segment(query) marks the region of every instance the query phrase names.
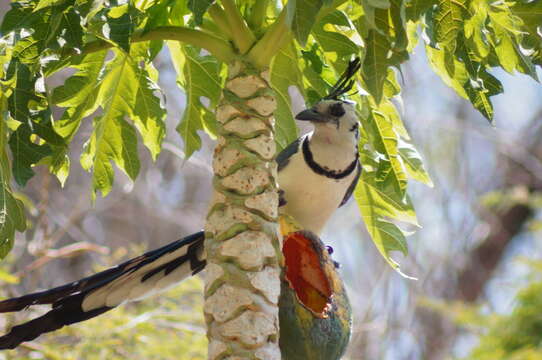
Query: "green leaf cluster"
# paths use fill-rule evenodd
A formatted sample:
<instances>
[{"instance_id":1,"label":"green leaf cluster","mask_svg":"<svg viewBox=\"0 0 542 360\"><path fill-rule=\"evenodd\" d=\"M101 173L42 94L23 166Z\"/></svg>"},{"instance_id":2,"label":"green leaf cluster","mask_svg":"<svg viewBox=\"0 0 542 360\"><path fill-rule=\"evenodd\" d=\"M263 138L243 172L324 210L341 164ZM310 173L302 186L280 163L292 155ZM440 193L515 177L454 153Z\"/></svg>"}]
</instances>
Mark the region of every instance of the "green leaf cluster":
<instances>
[{"instance_id":1,"label":"green leaf cluster","mask_svg":"<svg viewBox=\"0 0 542 360\"><path fill-rule=\"evenodd\" d=\"M538 17L539 22L535 25L535 19L521 14L525 11L526 5L519 2L490 2L486 0L466 0L456 1L442 0L434 3L423 15L423 31L426 39L426 50L431 66L447 85L454 89L458 95L469 100L480 113L491 122L493 118L493 108L490 97L504 92L500 81L490 73L491 69L498 67L512 74L516 72L528 75L538 81L535 66L540 64L540 52L541 48L540 36L533 33L542 23ZM540 6L540 1L535 1L528 5L536 13L536 6Z\"/></svg>"},{"instance_id":2,"label":"green leaf cluster","mask_svg":"<svg viewBox=\"0 0 542 360\"><path fill-rule=\"evenodd\" d=\"M504 359L517 360L521 359L523 360L540 359L542 356L542 318L539 311L542 304L542 282L536 281L524 288L519 292L515 300L515 305L513 311L507 315L494 315L486 316L488 323L485 334L481 337L480 342L476 348L469 354L469 359L475 360Z\"/></svg>"}]
</instances>

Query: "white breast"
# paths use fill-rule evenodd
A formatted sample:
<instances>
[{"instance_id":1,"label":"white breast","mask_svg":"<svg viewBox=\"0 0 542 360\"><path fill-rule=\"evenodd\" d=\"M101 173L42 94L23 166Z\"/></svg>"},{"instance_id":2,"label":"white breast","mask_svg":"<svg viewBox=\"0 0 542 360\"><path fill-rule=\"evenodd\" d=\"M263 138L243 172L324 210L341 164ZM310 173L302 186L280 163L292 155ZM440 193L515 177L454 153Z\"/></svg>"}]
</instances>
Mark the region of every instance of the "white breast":
<instances>
[{"instance_id":1,"label":"white breast","mask_svg":"<svg viewBox=\"0 0 542 360\"><path fill-rule=\"evenodd\" d=\"M288 164L279 172L279 186L284 192L284 196L286 203L284 209L286 213L294 217L304 228L313 232L319 235L328 220L341 203L349 186L352 182L355 176L356 171L344 178L339 180L333 179L317 174L311 169L307 165L304 160L301 149L290 158Z\"/></svg>"}]
</instances>

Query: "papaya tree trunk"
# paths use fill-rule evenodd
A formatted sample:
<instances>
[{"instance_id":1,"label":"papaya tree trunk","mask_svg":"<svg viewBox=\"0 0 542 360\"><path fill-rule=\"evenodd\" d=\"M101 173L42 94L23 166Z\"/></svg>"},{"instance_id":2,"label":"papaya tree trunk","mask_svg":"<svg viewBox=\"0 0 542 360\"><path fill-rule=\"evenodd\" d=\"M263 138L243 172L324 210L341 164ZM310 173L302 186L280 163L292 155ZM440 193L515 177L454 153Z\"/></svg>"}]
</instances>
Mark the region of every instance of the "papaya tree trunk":
<instances>
[{"instance_id":1,"label":"papaya tree trunk","mask_svg":"<svg viewBox=\"0 0 542 360\"><path fill-rule=\"evenodd\" d=\"M205 247L207 254L204 313L207 324L209 344L208 359L256 359L275 360L281 357L278 345L279 330L278 311L278 300L280 293L279 264L282 260L280 239L277 226L278 208L277 173L275 161L274 120L273 115L276 103L269 81L269 71L257 70L249 64L241 61L235 61L228 66L228 76L217 112L219 134L213 160L213 179L214 195L207 218Z\"/></svg>"}]
</instances>

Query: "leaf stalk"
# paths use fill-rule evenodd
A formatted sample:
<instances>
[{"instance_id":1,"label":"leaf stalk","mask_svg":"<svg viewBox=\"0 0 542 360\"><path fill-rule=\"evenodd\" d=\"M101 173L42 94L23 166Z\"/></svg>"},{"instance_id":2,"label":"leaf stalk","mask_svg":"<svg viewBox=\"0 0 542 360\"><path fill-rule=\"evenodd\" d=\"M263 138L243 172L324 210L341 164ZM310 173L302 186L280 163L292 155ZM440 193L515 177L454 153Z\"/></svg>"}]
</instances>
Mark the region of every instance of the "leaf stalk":
<instances>
[{"instance_id":1,"label":"leaf stalk","mask_svg":"<svg viewBox=\"0 0 542 360\"><path fill-rule=\"evenodd\" d=\"M291 34L286 23L286 8L284 7L278 17L265 33L261 39L254 45L248 54L248 57L255 66L262 68L268 66L272 59L281 48L286 43L291 39Z\"/></svg>"},{"instance_id":2,"label":"leaf stalk","mask_svg":"<svg viewBox=\"0 0 542 360\"><path fill-rule=\"evenodd\" d=\"M140 42L154 40L174 40L199 47L208 51L221 61L228 62L232 61L236 55L231 45L226 41L209 33L199 30L176 26L165 26L158 27L147 32L136 32L132 37L131 42ZM111 48L115 45L111 43L103 40L96 40L86 45L83 49L83 53L89 53Z\"/></svg>"},{"instance_id":3,"label":"leaf stalk","mask_svg":"<svg viewBox=\"0 0 542 360\"><path fill-rule=\"evenodd\" d=\"M255 42L256 38L251 29L250 29L240 13L238 8L233 0L222 0L222 2L228 22L230 25L232 35L232 39L241 54L246 54Z\"/></svg>"},{"instance_id":4,"label":"leaf stalk","mask_svg":"<svg viewBox=\"0 0 542 360\"><path fill-rule=\"evenodd\" d=\"M225 12L223 8L219 5L215 3L210 7L208 12L211 17L216 25L228 38L232 39L232 29Z\"/></svg>"}]
</instances>

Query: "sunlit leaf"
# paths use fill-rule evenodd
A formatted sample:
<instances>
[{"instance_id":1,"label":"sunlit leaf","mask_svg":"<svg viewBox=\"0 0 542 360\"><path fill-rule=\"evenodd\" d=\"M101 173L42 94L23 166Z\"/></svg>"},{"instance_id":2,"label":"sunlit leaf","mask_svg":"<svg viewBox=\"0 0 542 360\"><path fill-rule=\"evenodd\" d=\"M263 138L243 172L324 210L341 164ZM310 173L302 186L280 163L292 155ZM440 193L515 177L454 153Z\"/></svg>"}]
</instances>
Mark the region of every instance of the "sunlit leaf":
<instances>
[{"instance_id":1,"label":"sunlit leaf","mask_svg":"<svg viewBox=\"0 0 542 360\"><path fill-rule=\"evenodd\" d=\"M404 165L405 165L405 169L409 177L420 182L432 187L433 183L430 177L425 168L422 158L415 147L409 142L403 139L400 139L398 145L398 150Z\"/></svg>"},{"instance_id":2,"label":"sunlit leaf","mask_svg":"<svg viewBox=\"0 0 542 360\"><path fill-rule=\"evenodd\" d=\"M457 35L461 30L464 17L465 17L466 9L465 5L467 0L438 0L437 5L437 9L434 15L434 27L436 39L443 48L447 48L454 52L456 45Z\"/></svg>"},{"instance_id":3,"label":"sunlit leaf","mask_svg":"<svg viewBox=\"0 0 542 360\"><path fill-rule=\"evenodd\" d=\"M362 76L367 86L367 90L375 99L377 103L381 102L384 83L388 69L388 53L390 50L390 44L386 37L382 35L375 30L370 30L367 40L366 47L366 53L362 69Z\"/></svg>"},{"instance_id":4,"label":"sunlit leaf","mask_svg":"<svg viewBox=\"0 0 542 360\"><path fill-rule=\"evenodd\" d=\"M407 181L405 172L399 159L398 146L398 135L394 132L391 120L381 112L374 111L370 117L367 126L370 131L370 141L379 156L378 160L380 165L376 174L377 180L387 184L388 192L393 195L393 198L400 199L405 198Z\"/></svg>"},{"instance_id":5,"label":"sunlit leaf","mask_svg":"<svg viewBox=\"0 0 542 360\"><path fill-rule=\"evenodd\" d=\"M6 100L2 93L0 93L0 259L5 257L12 248L16 231L23 232L26 227L26 222L23 203L14 197L10 186L11 178L11 171L8 157L6 149L7 131L6 123L7 121L7 112L4 110L6 106Z\"/></svg>"},{"instance_id":6,"label":"sunlit leaf","mask_svg":"<svg viewBox=\"0 0 542 360\"><path fill-rule=\"evenodd\" d=\"M365 225L376 247L392 268L405 276L401 271L399 264L391 258L391 252L395 251L399 251L407 256L408 251L405 234L398 226L385 219L385 209L390 209L389 203L374 186L370 186L372 174L364 172L355 190L354 195L359 207Z\"/></svg>"},{"instance_id":7,"label":"sunlit leaf","mask_svg":"<svg viewBox=\"0 0 542 360\"><path fill-rule=\"evenodd\" d=\"M179 46L176 44L168 43L173 62L176 68L178 76L177 79L178 84L186 91L187 97L187 104L181 121L177 127L177 130L183 138L185 146L185 154L188 157L201 147L201 140L197 131L204 129L211 133L216 133L216 119L214 113L214 108L218 102L222 87L219 75L219 63L214 57L207 55L202 56L196 48L189 46ZM201 100L207 98L210 103L204 104Z\"/></svg>"},{"instance_id":8,"label":"sunlit leaf","mask_svg":"<svg viewBox=\"0 0 542 360\"><path fill-rule=\"evenodd\" d=\"M39 0L39 1L38 5L34 8L34 12L47 7L56 5L64 3L67 0Z\"/></svg>"},{"instance_id":9,"label":"sunlit leaf","mask_svg":"<svg viewBox=\"0 0 542 360\"><path fill-rule=\"evenodd\" d=\"M188 9L190 9L194 15L194 19L196 24L198 24L198 25L202 23L202 19L204 14L207 10L214 2L214 0L188 0Z\"/></svg>"},{"instance_id":10,"label":"sunlit leaf","mask_svg":"<svg viewBox=\"0 0 542 360\"><path fill-rule=\"evenodd\" d=\"M293 112L289 92L289 86L297 86L298 90L303 92L303 85L299 68L298 61L296 57L294 44L291 43L281 49L281 50L275 57L271 67L271 84L276 96L277 104L277 108L274 114L276 121L276 141L281 149L285 147L297 138L297 128L292 115Z\"/></svg>"},{"instance_id":11,"label":"sunlit leaf","mask_svg":"<svg viewBox=\"0 0 542 360\"><path fill-rule=\"evenodd\" d=\"M132 6L128 4L123 5L112 8L108 11L106 16L107 20L102 29L102 35L107 39L115 43L125 51L128 52L130 47L129 39L134 29L134 15Z\"/></svg>"},{"instance_id":12,"label":"sunlit leaf","mask_svg":"<svg viewBox=\"0 0 542 360\"><path fill-rule=\"evenodd\" d=\"M303 46L305 46L308 36L314 24L315 24L318 13L323 4L323 0L292 0L287 2L287 21L297 41Z\"/></svg>"},{"instance_id":13,"label":"sunlit leaf","mask_svg":"<svg viewBox=\"0 0 542 360\"><path fill-rule=\"evenodd\" d=\"M45 157L51 155L51 147L47 144L36 144L32 137L32 132L27 123L21 125L10 135L9 145L14 158L13 163L13 175L18 184L24 186L30 178L32 178L34 174L32 167Z\"/></svg>"},{"instance_id":14,"label":"sunlit leaf","mask_svg":"<svg viewBox=\"0 0 542 360\"><path fill-rule=\"evenodd\" d=\"M111 160L134 181L138 173L140 165L137 150L137 139L135 129L125 118L131 118L142 135L145 143L154 157L159 149L164 133L163 117L165 114L159 105L159 100L153 98L152 81L132 56L116 51L116 57L106 64L105 74L101 80L96 100L103 108L102 115L94 118L92 135L85 145L84 151L81 157L81 163L86 170L92 170L94 192L100 191L104 197L112 189L114 174Z\"/></svg>"}]
</instances>

